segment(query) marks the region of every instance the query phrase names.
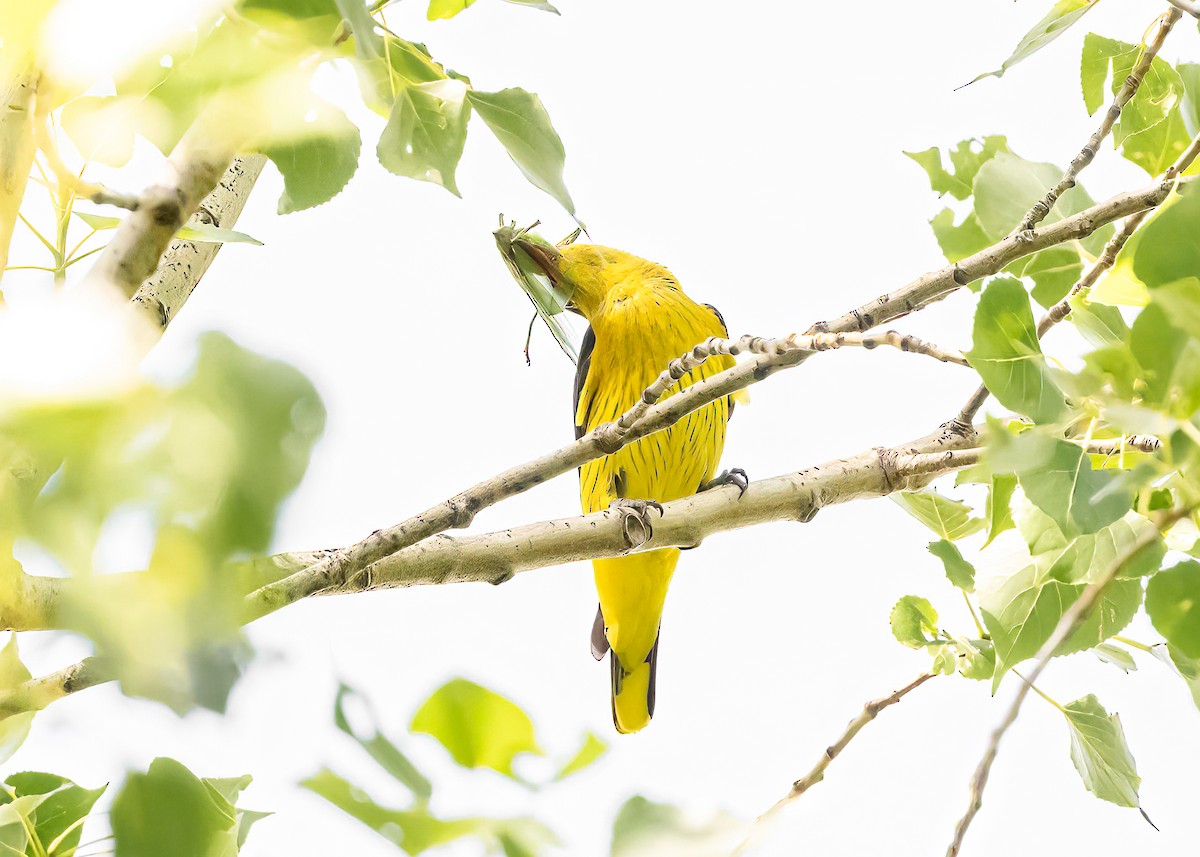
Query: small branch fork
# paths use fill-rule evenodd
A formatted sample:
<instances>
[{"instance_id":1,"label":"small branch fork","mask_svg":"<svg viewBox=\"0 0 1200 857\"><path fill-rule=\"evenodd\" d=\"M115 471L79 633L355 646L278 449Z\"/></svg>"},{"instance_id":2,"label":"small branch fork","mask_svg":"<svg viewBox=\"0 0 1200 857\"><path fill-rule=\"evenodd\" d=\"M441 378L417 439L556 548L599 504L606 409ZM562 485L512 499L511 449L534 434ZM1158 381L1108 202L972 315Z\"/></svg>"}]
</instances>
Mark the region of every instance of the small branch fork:
<instances>
[{"instance_id":1,"label":"small branch fork","mask_svg":"<svg viewBox=\"0 0 1200 857\"><path fill-rule=\"evenodd\" d=\"M1050 636L1035 655L1035 665L1019 686L1003 718L993 732L970 785L970 800L967 810L958 822L952 841L947 851L947 857L956 857L960 854L964 837L972 822L982 806L982 797L1002 739L1008 729L1016 719L1029 691L1056 652L1087 620L1104 591L1136 555L1157 541L1162 531L1191 513L1191 508L1173 510L1159 517L1153 530L1148 530L1119 555L1097 579L1087 587L1063 614Z\"/></svg>"},{"instance_id":2,"label":"small branch fork","mask_svg":"<svg viewBox=\"0 0 1200 857\"><path fill-rule=\"evenodd\" d=\"M1055 186L1027 212L1015 231L1020 233L1030 230L1044 219L1054 207L1062 194L1075 186L1077 177L1094 159L1102 142L1109 134L1125 106L1136 93L1152 63L1181 14L1177 8L1167 10L1158 20L1154 35L1146 45L1139 58L1108 108L1099 127L1095 130L1079 153L1074 157L1059 183Z\"/></svg>"}]
</instances>

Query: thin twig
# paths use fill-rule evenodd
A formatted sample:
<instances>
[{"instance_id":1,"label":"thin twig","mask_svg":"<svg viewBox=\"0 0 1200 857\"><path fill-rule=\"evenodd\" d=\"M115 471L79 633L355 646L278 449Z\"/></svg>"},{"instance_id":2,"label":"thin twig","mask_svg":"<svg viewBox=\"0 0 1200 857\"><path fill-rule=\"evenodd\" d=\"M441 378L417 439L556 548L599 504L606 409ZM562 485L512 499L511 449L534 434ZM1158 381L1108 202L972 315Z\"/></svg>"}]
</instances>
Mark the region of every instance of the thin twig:
<instances>
[{"instance_id":1,"label":"thin twig","mask_svg":"<svg viewBox=\"0 0 1200 857\"><path fill-rule=\"evenodd\" d=\"M88 657L77 663L47 675L28 680L0 694L0 719L22 712L41 710L51 703L76 692L112 680L111 671L102 658Z\"/></svg>"},{"instance_id":2,"label":"thin twig","mask_svg":"<svg viewBox=\"0 0 1200 857\"><path fill-rule=\"evenodd\" d=\"M936 673L923 673L910 683L886 696L867 702L860 713L851 720L838 740L826 748L809 772L794 782L788 793L758 818L745 838L734 852L735 857L743 853L752 843L756 836L784 807L798 799L812 787L822 781L828 767L868 723L875 719L882 710L897 703L909 693L937 675Z\"/></svg>"},{"instance_id":3,"label":"thin twig","mask_svg":"<svg viewBox=\"0 0 1200 857\"><path fill-rule=\"evenodd\" d=\"M960 852L965 834L982 805L982 797L1003 736L1015 720L1026 697L1050 660L1066 640L1070 638L1087 619L1106 588L1136 555L1159 539L1161 531L1190 513L1191 509L1177 509L1159 517L1154 529L1146 531L1121 553L1095 581L1087 586L1076 601L1065 611L1049 637L1035 655L1035 665L1024 682L1020 684L1002 720L993 732L970 785L970 800L968 808L957 824L953 839L947 851L947 857L956 857Z\"/></svg>"},{"instance_id":4,"label":"thin twig","mask_svg":"<svg viewBox=\"0 0 1200 857\"><path fill-rule=\"evenodd\" d=\"M1040 200L1033 205L1016 228L1017 233L1030 230L1047 216L1063 193L1075 186L1077 177L1092 161L1098 152L1101 144L1111 131L1125 106L1137 92L1146 74L1174 25L1181 18L1181 12L1173 7L1159 17L1154 35L1145 46L1133 68L1121 87L1115 95L1099 126L1093 133L1080 151L1072 160L1060 181Z\"/></svg>"}]
</instances>

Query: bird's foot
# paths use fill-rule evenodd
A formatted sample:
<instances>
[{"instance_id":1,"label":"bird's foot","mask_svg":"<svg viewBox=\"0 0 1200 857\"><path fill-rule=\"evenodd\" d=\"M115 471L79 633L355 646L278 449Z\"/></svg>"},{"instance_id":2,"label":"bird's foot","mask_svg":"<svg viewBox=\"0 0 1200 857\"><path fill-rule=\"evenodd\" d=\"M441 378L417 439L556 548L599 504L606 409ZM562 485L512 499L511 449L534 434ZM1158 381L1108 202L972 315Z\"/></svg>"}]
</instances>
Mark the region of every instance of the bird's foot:
<instances>
[{"instance_id":1,"label":"bird's foot","mask_svg":"<svg viewBox=\"0 0 1200 857\"><path fill-rule=\"evenodd\" d=\"M745 492L749 484L748 476L744 470L740 468L733 468L724 471L709 482L702 486L700 490L705 491L729 485L736 486L739 490L739 499Z\"/></svg>"},{"instance_id":2,"label":"bird's foot","mask_svg":"<svg viewBox=\"0 0 1200 857\"><path fill-rule=\"evenodd\" d=\"M650 514L651 509L657 511L661 518L664 509L660 503L650 500L617 499L610 504L609 508L618 511L622 517L624 536L630 550L638 549L653 537L653 531Z\"/></svg>"}]
</instances>

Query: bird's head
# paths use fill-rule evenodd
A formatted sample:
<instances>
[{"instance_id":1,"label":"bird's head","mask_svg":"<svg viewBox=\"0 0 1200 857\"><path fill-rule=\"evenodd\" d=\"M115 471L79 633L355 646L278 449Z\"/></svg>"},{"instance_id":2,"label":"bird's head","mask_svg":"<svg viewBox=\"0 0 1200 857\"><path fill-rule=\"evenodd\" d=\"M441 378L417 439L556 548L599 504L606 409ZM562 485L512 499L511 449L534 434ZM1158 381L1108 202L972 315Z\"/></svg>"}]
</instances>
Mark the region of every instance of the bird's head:
<instances>
[{"instance_id":1,"label":"bird's head","mask_svg":"<svg viewBox=\"0 0 1200 857\"><path fill-rule=\"evenodd\" d=\"M554 287L569 296L567 308L576 311L592 322L601 309L622 299L627 291L651 281L661 281L675 285L671 274L659 266L628 253L599 245L577 244L552 246L543 241L522 237L513 242L524 251L550 280Z\"/></svg>"}]
</instances>

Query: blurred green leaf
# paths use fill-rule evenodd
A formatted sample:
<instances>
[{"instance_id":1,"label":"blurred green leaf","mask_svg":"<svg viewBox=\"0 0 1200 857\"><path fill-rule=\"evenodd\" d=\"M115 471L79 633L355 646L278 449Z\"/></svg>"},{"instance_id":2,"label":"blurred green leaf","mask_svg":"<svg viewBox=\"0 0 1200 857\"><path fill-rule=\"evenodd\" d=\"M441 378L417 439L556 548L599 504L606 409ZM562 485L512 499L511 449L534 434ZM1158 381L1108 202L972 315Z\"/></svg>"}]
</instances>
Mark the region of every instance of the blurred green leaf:
<instances>
[{"instance_id":1,"label":"blurred green leaf","mask_svg":"<svg viewBox=\"0 0 1200 857\"><path fill-rule=\"evenodd\" d=\"M381 164L395 174L440 185L460 197L455 178L455 171L462 154L466 138L469 108L466 102L467 85L457 80L441 80L403 87L397 95L377 147L377 155Z\"/></svg>"},{"instance_id":2,"label":"blurred green leaf","mask_svg":"<svg viewBox=\"0 0 1200 857\"><path fill-rule=\"evenodd\" d=\"M430 21L452 18L473 4L476 0L429 0L426 17Z\"/></svg>"},{"instance_id":3,"label":"blurred green leaf","mask_svg":"<svg viewBox=\"0 0 1200 857\"><path fill-rule=\"evenodd\" d=\"M1135 94L1124 106L1112 131L1114 146L1120 146L1130 137L1153 127L1164 120L1184 95L1184 84L1178 73L1162 57L1155 57ZM1085 36L1081 62L1081 82L1085 104L1090 115L1094 114L1106 101L1105 86L1111 68L1111 93L1115 95L1121 89L1143 51L1143 47L1089 33Z\"/></svg>"},{"instance_id":4,"label":"blurred green leaf","mask_svg":"<svg viewBox=\"0 0 1200 857\"><path fill-rule=\"evenodd\" d=\"M595 763L608 749L608 744L594 733L589 731L585 736L582 744L575 754L559 771L555 776L555 780L560 780L585 769Z\"/></svg>"},{"instance_id":5,"label":"blurred green leaf","mask_svg":"<svg viewBox=\"0 0 1200 857\"><path fill-rule=\"evenodd\" d=\"M1165 310L1160 300L1152 303L1139 313L1132 326L1130 349L1138 370L1137 387L1144 405L1158 408L1173 416L1184 419L1190 418L1200 407L1200 343L1175 326L1169 312Z\"/></svg>"},{"instance_id":6,"label":"blurred green leaf","mask_svg":"<svg viewBox=\"0 0 1200 857\"><path fill-rule=\"evenodd\" d=\"M441 686L423 703L414 716L410 728L411 732L431 735L444 746L459 765L470 768L487 767L516 779L512 766L515 756L520 753L541 754L530 719L516 704L495 692L462 678L456 678Z\"/></svg>"},{"instance_id":7,"label":"blurred green leaf","mask_svg":"<svg viewBox=\"0 0 1200 857\"><path fill-rule=\"evenodd\" d=\"M82 96L68 102L62 109L59 120L63 130L85 160L92 160L113 167L123 167L133 155L135 139L134 124L130 121L131 115L137 108L137 99L112 96Z\"/></svg>"},{"instance_id":8,"label":"blurred green leaf","mask_svg":"<svg viewBox=\"0 0 1200 857\"><path fill-rule=\"evenodd\" d=\"M987 523L987 534L984 546L988 545L1001 533L1015 526L1010 507L1011 500L1017 485L1017 477L1004 474L992 474L986 503L985 516Z\"/></svg>"},{"instance_id":9,"label":"blurred green leaf","mask_svg":"<svg viewBox=\"0 0 1200 857\"><path fill-rule=\"evenodd\" d=\"M946 150L953 170L948 172L943 165L941 153L936 146L920 152L904 152L904 154L921 166L929 177L932 190L940 195L948 193L957 200L966 200L972 193L972 184L980 166L999 152L1008 150L1006 138L1002 136L986 136L982 140L974 139L961 141L952 149Z\"/></svg>"},{"instance_id":10,"label":"blurred green leaf","mask_svg":"<svg viewBox=\"0 0 1200 857\"><path fill-rule=\"evenodd\" d=\"M555 198L569 214L575 215L575 207L563 182L562 175L565 162L565 149L538 96L518 88L511 88L492 93L470 90L467 94L468 100L505 148L512 159L532 184Z\"/></svg>"},{"instance_id":11,"label":"blurred green leaf","mask_svg":"<svg viewBox=\"0 0 1200 857\"><path fill-rule=\"evenodd\" d=\"M361 137L358 129L339 108L311 95L305 106L304 124L309 126L307 131L272 141L260 147L260 151L274 163L284 178L284 191L279 200L277 210L279 214L291 213L325 203L341 192L357 170L361 147Z\"/></svg>"},{"instance_id":12,"label":"blurred green leaf","mask_svg":"<svg viewBox=\"0 0 1200 857\"><path fill-rule=\"evenodd\" d=\"M370 14L365 0L334 0L338 9L353 35L356 53L361 59L368 60L385 56L385 50L383 40L376 30L376 23Z\"/></svg>"},{"instance_id":13,"label":"blurred green leaf","mask_svg":"<svg viewBox=\"0 0 1200 857\"><path fill-rule=\"evenodd\" d=\"M1071 314L1067 316L1088 342L1095 347L1120 346L1128 342L1131 331L1117 308L1089 300L1085 294L1079 294L1070 299Z\"/></svg>"},{"instance_id":14,"label":"blurred green leaf","mask_svg":"<svg viewBox=\"0 0 1200 857\"><path fill-rule=\"evenodd\" d=\"M986 524L982 519L969 517L972 508L961 502L946 497L933 490L922 491L901 491L889 495L894 502L940 537L949 541L956 541L981 530Z\"/></svg>"},{"instance_id":15,"label":"blurred green leaf","mask_svg":"<svg viewBox=\"0 0 1200 857\"><path fill-rule=\"evenodd\" d=\"M1071 734L1071 759L1086 788L1098 797L1120 806L1139 807L1138 790L1141 780L1137 774L1134 760L1128 748L1119 717L1115 714L1110 715L1092 694L1065 705L1063 709Z\"/></svg>"},{"instance_id":16,"label":"blurred green leaf","mask_svg":"<svg viewBox=\"0 0 1200 857\"><path fill-rule=\"evenodd\" d=\"M1009 69L1038 51L1055 39L1082 17L1098 0L1058 0L1047 14L1024 35L1012 53L997 70L979 75L971 83L990 76L1000 77Z\"/></svg>"},{"instance_id":17,"label":"blurred green leaf","mask_svg":"<svg viewBox=\"0 0 1200 857\"><path fill-rule=\"evenodd\" d=\"M88 814L106 786L95 789L85 789L58 775L35 772L24 772L10 775L5 782L6 788L0 789L0 804L6 804L24 797L36 795L42 797L28 813L33 836L41 850L36 853L50 857L71 857L79 842L82 830L81 822Z\"/></svg>"},{"instance_id":18,"label":"blurred green leaf","mask_svg":"<svg viewBox=\"0 0 1200 857\"><path fill-rule=\"evenodd\" d=\"M432 794L432 784L394 744L378 730L376 718L365 699L352 688L343 683L339 685L334 705L334 721L338 728L355 739L381 767L409 789L421 804L428 802ZM370 733L357 731L349 721L345 708L348 699L356 700L361 710L360 714L369 720Z\"/></svg>"},{"instance_id":19,"label":"blurred green leaf","mask_svg":"<svg viewBox=\"0 0 1200 857\"><path fill-rule=\"evenodd\" d=\"M35 713L33 710L7 716L0 720L0 763L6 762L19 748L28 736ZM10 634L9 640L0 652L0 689L11 691L32 677L30 672L19 659L17 636L15 632Z\"/></svg>"},{"instance_id":20,"label":"blurred green leaf","mask_svg":"<svg viewBox=\"0 0 1200 857\"><path fill-rule=\"evenodd\" d=\"M911 648L922 648L932 643L939 635L937 624L938 614L929 601L919 596L907 595L900 598L891 610L889 619L892 632L897 641Z\"/></svg>"},{"instance_id":21,"label":"blurred green leaf","mask_svg":"<svg viewBox=\"0 0 1200 857\"><path fill-rule=\"evenodd\" d=\"M746 829L746 824L724 813L717 813L702 821L689 819L686 813L671 805L653 802L641 796L634 796L627 800L618 811L613 826L611 857L663 857L667 855L686 855L690 857L726 857L734 848Z\"/></svg>"},{"instance_id":22,"label":"blurred green leaf","mask_svg":"<svg viewBox=\"0 0 1200 857\"><path fill-rule=\"evenodd\" d=\"M929 543L928 548L929 552L942 561L947 578L954 586L968 593L974 591L974 584L975 570L973 565L965 560L957 547L951 542L944 539Z\"/></svg>"},{"instance_id":23,"label":"blurred green leaf","mask_svg":"<svg viewBox=\"0 0 1200 857\"><path fill-rule=\"evenodd\" d=\"M1164 636L1169 643L1189 658L1200 659L1200 562L1186 561L1153 576L1149 581L1146 594L1146 610L1156 630Z\"/></svg>"},{"instance_id":24,"label":"blurred green leaf","mask_svg":"<svg viewBox=\"0 0 1200 857\"><path fill-rule=\"evenodd\" d=\"M1110 664L1120 669L1126 674L1137 670L1137 665L1131 653L1125 649L1111 643L1101 643L1090 649L1102 662Z\"/></svg>"},{"instance_id":25,"label":"blurred green leaf","mask_svg":"<svg viewBox=\"0 0 1200 857\"><path fill-rule=\"evenodd\" d=\"M1152 289L1171 283L1200 276L1200 193L1188 193L1182 195L1176 203L1165 208L1143 227L1141 238L1134 249L1133 268L1137 277Z\"/></svg>"},{"instance_id":26,"label":"blurred green leaf","mask_svg":"<svg viewBox=\"0 0 1200 857\"><path fill-rule=\"evenodd\" d=\"M437 819L424 807L411 810L400 810L384 807L374 801L362 790L328 769L324 769L300 783L307 788L366 825L410 855L417 855L433 847L464 838L472 838L482 842L488 851L502 850L512 854L537 853L536 842L554 841L553 833L532 819L465 818L446 820Z\"/></svg>"},{"instance_id":27,"label":"blurred green leaf","mask_svg":"<svg viewBox=\"0 0 1200 857\"><path fill-rule=\"evenodd\" d=\"M974 317L973 346L966 356L972 367L978 371L988 389L1002 404L1039 422L1051 423L1061 418L1067 410L1064 396L1050 377L1038 339L1028 296L1020 282L1014 279L998 278L989 283L984 290Z\"/></svg>"},{"instance_id":28,"label":"blurred green leaf","mask_svg":"<svg viewBox=\"0 0 1200 857\"><path fill-rule=\"evenodd\" d=\"M233 784L249 782L248 777L237 780L201 780L176 760L161 757L154 760L146 773L130 773L114 801L110 815L116 857L161 857L168 854L172 857L208 857L236 854L239 848L239 812L227 794L235 798L239 789Z\"/></svg>"},{"instance_id":29,"label":"blurred green leaf","mask_svg":"<svg viewBox=\"0 0 1200 857\"><path fill-rule=\"evenodd\" d=\"M975 214L984 232L993 242L1002 239L1016 227L1033 204L1044 197L1048 190L1058 184L1064 171L1053 164L1030 162L1009 152L1001 152L981 166L974 180ZM1094 204L1092 198L1078 185L1063 193L1055 206L1041 222L1047 225L1080 212ZM1110 223L1079 242L1093 255L1099 255L1114 228Z\"/></svg>"}]
</instances>

